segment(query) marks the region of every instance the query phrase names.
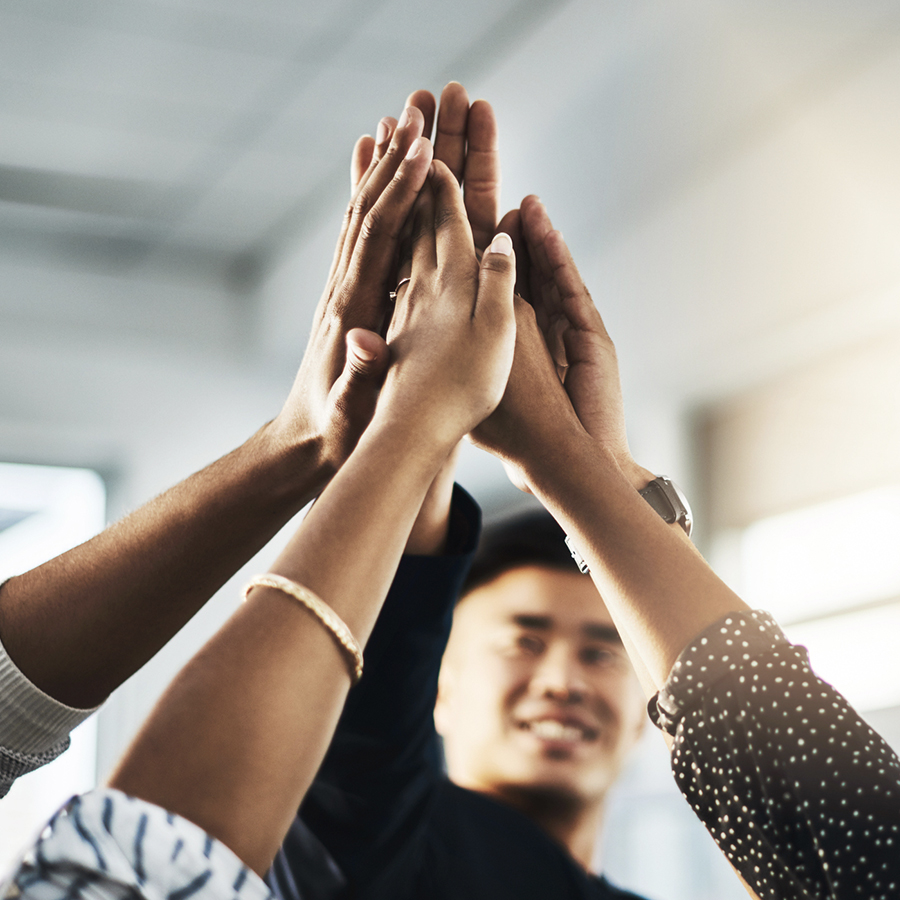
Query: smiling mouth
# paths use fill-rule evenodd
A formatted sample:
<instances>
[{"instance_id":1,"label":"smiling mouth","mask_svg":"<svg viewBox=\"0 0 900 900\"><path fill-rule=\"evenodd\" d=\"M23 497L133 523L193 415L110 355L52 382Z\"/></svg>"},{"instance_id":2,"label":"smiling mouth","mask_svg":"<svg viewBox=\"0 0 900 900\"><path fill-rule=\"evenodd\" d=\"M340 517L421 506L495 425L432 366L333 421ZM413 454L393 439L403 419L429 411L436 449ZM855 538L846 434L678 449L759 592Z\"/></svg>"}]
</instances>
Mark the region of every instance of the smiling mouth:
<instances>
[{"instance_id":1,"label":"smiling mouth","mask_svg":"<svg viewBox=\"0 0 900 900\"><path fill-rule=\"evenodd\" d=\"M553 719L540 719L531 721L524 721L519 723L519 728L532 734L539 739L546 741L570 743L570 744L593 741L597 736L597 731L575 722L563 722Z\"/></svg>"}]
</instances>

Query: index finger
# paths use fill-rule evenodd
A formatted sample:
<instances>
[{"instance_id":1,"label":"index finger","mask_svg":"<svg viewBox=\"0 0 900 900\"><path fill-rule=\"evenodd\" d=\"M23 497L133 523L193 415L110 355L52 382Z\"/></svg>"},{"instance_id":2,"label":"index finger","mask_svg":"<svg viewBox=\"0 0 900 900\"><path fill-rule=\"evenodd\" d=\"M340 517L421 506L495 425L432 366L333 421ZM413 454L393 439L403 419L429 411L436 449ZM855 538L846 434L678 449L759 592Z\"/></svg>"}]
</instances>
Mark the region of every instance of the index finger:
<instances>
[{"instance_id":1,"label":"index finger","mask_svg":"<svg viewBox=\"0 0 900 900\"><path fill-rule=\"evenodd\" d=\"M561 233L557 231L551 231L545 239L546 255L554 275L554 279L565 315L574 329L596 331L609 338L601 316L595 305Z\"/></svg>"},{"instance_id":2,"label":"index finger","mask_svg":"<svg viewBox=\"0 0 900 900\"><path fill-rule=\"evenodd\" d=\"M549 332L553 323L563 312L559 294L556 285L553 268L547 256L546 240L553 227L546 209L536 196L530 194L521 202L521 215L522 231L529 253L531 264L529 273L530 279L531 302L535 309L538 323L546 336Z\"/></svg>"},{"instance_id":3,"label":"index finger","mask_svg":"<svg viewBox=\"0 0 900 900\"><path fill-rule=\"evenodd\" d=\"M496 229L499 212L500 168L498 145L498 132L495 114L490 104L484 100L476 100L469 109L467 124L467 148L463 178L465 206L472 229L476 247L483 250L490 244Z\"/></svg>"}]
</instances>

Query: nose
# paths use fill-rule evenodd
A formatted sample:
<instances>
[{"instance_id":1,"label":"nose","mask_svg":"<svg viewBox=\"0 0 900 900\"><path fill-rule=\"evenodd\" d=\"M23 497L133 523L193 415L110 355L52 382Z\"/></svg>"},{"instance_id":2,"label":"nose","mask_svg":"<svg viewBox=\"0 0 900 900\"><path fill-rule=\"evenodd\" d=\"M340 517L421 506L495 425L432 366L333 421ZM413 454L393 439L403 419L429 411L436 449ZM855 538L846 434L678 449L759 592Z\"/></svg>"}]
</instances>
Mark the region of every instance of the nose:
<instances>
[{"instance_id":1,"label":"nose","mask_svg":"<svg viewBox=\"0 0 900 900\"><path fill-rule=\"evenodd\" d=\"M546 650L533 671L530 687L534 695L564 703L582 703L590 689L575 648L571 648L564 642L554 642Z\"/></svg>"}]
</instances>

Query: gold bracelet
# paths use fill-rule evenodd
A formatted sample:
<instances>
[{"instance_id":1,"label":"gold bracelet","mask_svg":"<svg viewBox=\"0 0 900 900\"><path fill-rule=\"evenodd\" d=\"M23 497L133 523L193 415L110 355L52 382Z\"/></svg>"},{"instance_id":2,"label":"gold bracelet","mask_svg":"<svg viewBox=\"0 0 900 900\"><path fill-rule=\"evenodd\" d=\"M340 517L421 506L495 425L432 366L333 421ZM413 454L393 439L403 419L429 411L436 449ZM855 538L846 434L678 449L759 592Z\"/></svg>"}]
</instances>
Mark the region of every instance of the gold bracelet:
<instances>
[{"instance_id":1,"label":"gold bracelet","mask_svg":"<svg viewBox=\"0 0 900 900\"><path fill-rule=\"evenodd\" d=\"M252 578L243 591L243 597L246 601L251 589L257 586L268 587L278 590L292 597L312 612L333 635L345 655L353 684L357 684L363 674L363 655L359 644L343 620L320 598L310 590L284 577L273 574L262 574Z\"/></svg>"}]
</instances>

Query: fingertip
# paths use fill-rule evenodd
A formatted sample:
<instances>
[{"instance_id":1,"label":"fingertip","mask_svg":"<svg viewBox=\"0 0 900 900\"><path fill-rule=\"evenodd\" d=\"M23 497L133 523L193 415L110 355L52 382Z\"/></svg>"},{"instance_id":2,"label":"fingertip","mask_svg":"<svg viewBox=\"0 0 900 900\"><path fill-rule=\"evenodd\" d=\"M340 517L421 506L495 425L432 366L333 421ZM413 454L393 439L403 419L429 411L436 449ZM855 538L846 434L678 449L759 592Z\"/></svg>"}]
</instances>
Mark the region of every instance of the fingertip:
<instances>
[{"instance_id":1,"label":"fingertip","mask_svg":"<svg viewBox=\"0 0 900 900\"><path fill-rule=\"evenodd\" d=\"M517 235L520 231L521 211L517 208L509 211L503 215L497 227L497 233L504 232L511 235L514 231Z\"/></svg>"},{"instance_id":2,"label":"fingertip","mask_svg":"<svg viewBox=\"0 0 900 900\"><path fill-rule=\"evenodd\" d=\"M374 332L363 328L353 328L347 333L346 338L347 351L361 364L367 367L371 367L383 357L387 347L386 343L382 337Z\"/></svg>"},{"instance_id":3,"label":"fingertip","mask_svg":"<svg viewBox=\"0 0 900 900\"><path fill-rule=\"evenodd\" d=\"M370 156L374 149L375 144L375 140L370 134L365 134L359 137L354 147L354 158L360 158L366 155Z\"/></svg>"},{"instance_id":4,"label":"fingertip","mask_svg":"<svg viewBox=\"0 0 900 900\"><path fill-rule=\"evenodd\" d=\"M406 131L417 131L420 135L424 126L424 116L421 110L415 106L408 106L404 109L397 126L397 131L403 130Z\"/></svg>"},{"instance_id":5,"label":"fingertip","mask_svg":"<svg viewBox=\"0 0 900 900\"><path fill-rule=\"evenodd\" d=\"M531 240L543 240L553 229L553 225L545 206L537 195L528 195L522 202L520 207L522 214L522 220Z\"/></svg>"},{"instance_id":6,"label":"fingertip","mask_svg":"<svg viewBox=\"0 0 900 900\"><path fill-rule=\"evenodd\" d=\"M488 253L494 253L509 257L513 254L513 242L511 237L505 232L501 232L495 235L488 249Z\"/></svg>"},{"instance_id":7,"label":"fingertip","mask_svg":"<svg viewBox=\"0 0 900 900\"><path fill-rule=\"evenodd\" d=\"M429 173L430 177L438 184L452 180L455 187L459 187L457 179L445 162L439 159L433 159Z\"/></svg>"},{"instance_id":8,"label":"fingertip","mask_svg":"<svg viewBox=\"0 0 900 900\"><path fill-rule=\"evenodd\" d=\"M387 143L392 136L397 126L397 121L392 117L383 117L379 122L376 130L375 141L377 145L381 146Z\"/></svg>"},{"instance_id":9,"label":"fingertip","mask_svg":"<svg viewBox=\"0 0 900 900\"><path fill-rule=\"evenodd\" d=\"M354 147L352 155L351 172L351 191L354 191L364 175L370 164L374 156L375 148L375 140L369 135L363 135L357 141Z\"/></svg>"},{"instance_id":10,"label":"fingertip","mask_svg":"<svg viewBox=\"0 0 900 900\"><path fill-rule=\"evenodd\" d=\"M423 133L426 137L430 137L432 131L437 105L434 95L429 91L421 89L410 94L406 102L406 107L417 107L423 114L424 120Z\"/></svg>"},{"instance_id":11,"label":"fingertip","mask_svg":"<svg viewBox=\"0 0 900 900\"><path fill-rule=\"evenodd\" d=\"M414 106L420 109L425 105L434 105L436 101L433 94L429 91L425 89L417 89L408 96L405 106L407 107Z\"/></svg>"},{"instance_id":12,"label":"fingertip","mask_svg":"<svg viewBox=\"0 0 900 900\"><path fill-rule=\"evenodd\" d=\"M451 80L444 87L441 94L441 104L446 103L448 101L464 101L467 107L469 103L468 94L464 86L459 81Z\"/></svg>"},{"instance_id":13,"label":"fingertip","mask_svg":"<svg viewBox=\"0 0 900 900\"><path fill-rule=\"evenodd\" d=\"M478 98L470 104L470 116L473 116L482 124L493 121L496 117L492 106L490 102L482 98Z\"/></svg>"},{"instance_id":14,"label":"fingertip","mask_svg":"<svg viewBox=\"0 0 900 900\"><path fill-rule=\"evenodd\" d=\"M429 155L433 152L431 142L423 136L419 136L413 141L408 150L405 158L408 160L413 160L421 156Z\"/></svg>"}]
</instances>

